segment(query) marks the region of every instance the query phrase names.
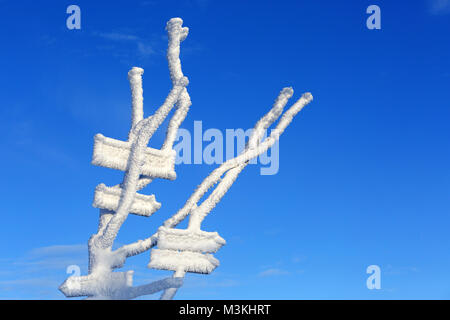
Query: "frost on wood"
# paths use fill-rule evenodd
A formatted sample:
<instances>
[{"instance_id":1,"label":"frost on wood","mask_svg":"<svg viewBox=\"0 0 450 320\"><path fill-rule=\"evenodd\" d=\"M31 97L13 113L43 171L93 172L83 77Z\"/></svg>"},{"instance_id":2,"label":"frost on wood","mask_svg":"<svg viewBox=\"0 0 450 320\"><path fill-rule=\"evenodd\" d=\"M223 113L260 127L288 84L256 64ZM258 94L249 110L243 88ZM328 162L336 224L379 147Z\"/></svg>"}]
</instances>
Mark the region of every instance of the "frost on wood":
<instances>
[{"instance_id":1,"label":"frost on wood","mask_svg":"<svg viewBox=\"0 0 450 320\"><path fill-rule=\"evenodd\" d=\"M118 232L130 213L146 217L155 213L161 206L154 196L137 193L157 178L172 180L176 178L175 167L175 152L172 148L179 128L192 104L187 89L188 81L181 70L180 45L188 36L188 28L182 26L183 21L179 18L173 18L167 23L168 41L167 57L172 87L164 102L151 116L144 118L142 81L143 69L134 67L128 73L132 99L131 127L126 142L98 134L94 138L94 146L92 164L125 172L122 183L114 186L107 186L101 182L95 189L93 206L100 209L98 231L89 240L89 273L85 276L71 276L60 286L60 290L68 297L83 296L89 299L130 299L163 291L160 299L172 299L183 281L186 272L209 274L219 265L219 261L212 255L227 242L216 232L208 232L201 230L201 223L222 198L251 159L265 152L276 142L297 113L312 100L312 94L306 93L283 114L284 107L293 94L292 88L283 88L270 111L257 122L244 150L240 155L227 161L217 168L200 184L181 209L159 227L156 233L144 240L140 240L113 250L112 247ZM174 271L173 276L141 286L133 286L133 271L118 272L113 270L123 267L127 258L151 250L149 268ZM169 122L164 143L160 149L149 148L148 144L152 136L175 106L175 110ZM189 223L186 229L174 228L189 215ZM264 138L266 130L278 119L280 119L269 137ZM206 199L199 203L205 194L211 190Z\"/></svg>"},{"instance_id":2,"label":"frost on wood","mask_svg":"<svg viewBox=\"0 0 450 320\"><path fill-rule=\"evenodd\" d=\"M97 134L94 139L93 164L125 172L123 182L115 186L98 185L95 190L93 206L100 209L99 227L98 232L89 239L89 275L81 277L70 277L59 288L67 296L85 296L96 299L129 299L142 295L151 294L169 288L181 286L182 281L179 277L165 279L144 286L132 287L133 272L114 272L113 269L123 267L126 258L135 255L138 251L125 246L113 251L112 246L120 228L130 213L148 217L159 209L161 204L157 202L154 195L146 195L137 193L156 178L175 179L176 175L174 170L175 152L172 147L178 127L184 119L191 104L186 88L188 81L181 71L181 64L179 60L180 44L187 36L188 29L182 27L182 19L175 18L168 21L169 43L168 58L172 87L164 102L152 116L144 119L142 81L143 69L134 67L128 73L132 97L132 113L131 128L126 142ZM156 130L162 123L176 104L177 108L169 123L166 140L161 150L147 147L150 139Z\"/></svg>"},{"instance_id":3,"label":"frost on wood","mask_svg":"<svg viewBox=\"0 0 450 320\"><path fill-rule=\"evenodd\" d=\"M132 141L121 141L105 137L98 133L94 138L94 148L92 164L122 171L126 171L128 161L132 146ZM174 180L176 176L174 169L175 163L175 150L166 151L150 148L144 148L143 164L141 164L141 174L155 178L160 178Z\"/></svg>"},{"instance_id":4,"label":"frost on wood","mask_svg":"<svg viewBox=\"0 0 450 320\"><path fill-rule=\"evenodd\" d=\"M117 210L119 204L120 196L123 190L119 187L108 187L104 184L100 184L95 189L93 206L97 208L106 209L113 211ZM149 216L158 210L161 206L161 204L155 200L155 195L145 195L136 193L134 200L129 210L133 214L144 216Z\"/></svg>"}]
</instances>

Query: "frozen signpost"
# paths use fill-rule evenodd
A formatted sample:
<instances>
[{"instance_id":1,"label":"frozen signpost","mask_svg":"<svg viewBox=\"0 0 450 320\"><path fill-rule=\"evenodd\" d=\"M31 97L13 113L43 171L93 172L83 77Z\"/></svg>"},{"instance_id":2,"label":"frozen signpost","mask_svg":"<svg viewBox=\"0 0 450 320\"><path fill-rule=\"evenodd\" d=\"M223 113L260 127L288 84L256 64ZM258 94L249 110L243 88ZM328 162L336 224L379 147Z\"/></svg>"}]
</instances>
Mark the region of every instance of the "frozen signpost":
<instances>
[{"instance_id":1,"label":"frozen signpost","mask_svg":"<svg viewBox=\"0 0 450 320\"><path fill-rule=\"evenodd\" d=\"M109 187L100 183L95 190L93 206L100 209L98 232L89 239L89 274L85 276L70 276L59 288L67 297L84 296L91 299L130 299L163 291L160 299L172 299L182 283L186 272L209 274L219 265L219 261L212 255L226 243L217 232L207 232L200 229L202 221L223 197L250 160L265 152L276 142L297 113L312 100L312 94L306 93L283 114L283 109L293 94L292 88L284 88L277 98L272 109L256 123L245 149L240 155L227 161L217 168L202 182L180 210L170 218L150 237L112 250L113 243L122 225L130 213L142 216L149 217L161 207L154 195L145 195L138 192L157 178L173 180L177 177L174 169L176 153L172 148L180 125L185 118L192 103L187 90L188 81L182 72L180 58L180 43L188 36L188 28L182 26L181 18L173 18L167 24L169 40L167 54L172 88L162 105L148 118L143 118L143 100L142 79L143 69L135 67L128 72L132 96L132 114L131 127L127 141L118 140L97 134L94 139L94 148L92 164L124 171L124 178L121 184ZM174 271L173 276L141 286L133 286L133 271L119 272L113 270L123 267L127 258L147 251L156 246L151 252L150 268ZM151 137L168 115L175 105L176 109L168 125L165 141L161 149L154 149L147 146ZM189 223L186 229L174 228L189 215ZM267 130L279 117L280 119L268 138L264 138ZM200 199L214 186L215 187L204 201L199 203Z\"/></svg>"}]
</instances>

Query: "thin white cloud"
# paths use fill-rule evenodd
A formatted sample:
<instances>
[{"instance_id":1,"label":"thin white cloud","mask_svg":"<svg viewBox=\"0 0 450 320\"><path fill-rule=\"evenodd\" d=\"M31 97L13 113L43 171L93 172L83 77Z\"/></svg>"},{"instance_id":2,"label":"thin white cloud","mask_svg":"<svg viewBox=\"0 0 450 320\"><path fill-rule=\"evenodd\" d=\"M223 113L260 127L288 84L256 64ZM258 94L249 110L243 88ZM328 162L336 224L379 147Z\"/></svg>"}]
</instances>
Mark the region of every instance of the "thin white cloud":
<instances>
[{"instance_id":1,"label":"thin white cloud","mask_svg":"<svg viewBox=\"0 0 450 320\"><path fill-rule=\"evenodd\" d=\"M429 7L430 13L436 15L449 14L450 12L450 0L429 0Z\"/></svg>"},{"instance_id":2,"label":"thin white cloud","mask_svg":"<svg viewBox=\"0 0 450 320\"><path fill-rule=\"evenodd\" d=\"M259 273L258 276L263 277L272 276L285 275L289 274L289 272L285 270L276 268L271 268L266 270L265 270Z\"/></svg>"},{"instance_id":3,"label":"thin white cloud","mask_svg":"<svg viewBox=\"0 0 450 320\"><path fill-rule=\"evenodd\" d=\"M87 268L87 244L75 244L73 245L56 245L41 247L33 249L22 256L12 259L2 259L0 266L0 292L9 299L48 299L63 298L62 294L58 291L58 287L64 280L67 276L67 266L76 265L80 267L82 274Z\"/></svg>"},{"instance_id":4,"label":"thin white cloud","mask_svg":"<svg viewBox=\"0 0 450 320\"><path fill-rule=\"evenodd\" d=\"M31 273L40 272L43 268L47 270L64 270L71 265L77 265L82 266L86 265L87 255L87 244L77 244L73 245L55 245L37 248L33 249L24 256L9 264L14 267L19 268L21 273Z\"/></svg>"},{"instance_id":5,"label":"thin white cloud","mask_svg":"<svg viewBox=\"0 0 450 320\"><path fill-rule=\"evenodd\" d=\"M22 272L27 273L32 273L41 271L44 267L47 270L65 270L68 266L73 265L84 266L87 259L82 257L58 257L56 258L46 258L38 260L26 261L20 261L13 263L13 266L19 267L23 268Z\"/></svg>"},{"instance_id":6,"label":"thin white cloud","mask_svg":"<svg viewBox=\"0 0 450 320\"><path fill-rule=\"evenodd\" d=\"M301 263L305 261L307 259L306 256L302 255L294 255L292 259L292 262L295 263Z\"/></svg>"},{"instance_id":7,"label":"thin white cloud","mask_svg":"<svg viewBox=\"0 0 450 320\"><path fill-rule=\"evenodd\" d=\"M238 286L241 284L238 280L227 278L224 279L219 277L209 277L208 279L204 278L196 277L186 277L183 287L188 288L186 289L197 288L206 288L233 287Z\"/></svg>"},{"instance_id":8,"label":"thin white cloud","mask_svg":"<svg viewBox=\"0 0 450 320\"><path fill-rule=\"evenodd\" d=\"M137 44L137 48L140 55L144 56L148 56L154 53L156 53L155 52L151 45L148 44L144 42L138 41Z\"/></svg>"},{"instance_id":9,"label":"thin white cloud","mask_svg":"<svg viewBox=\"0 0 450 320\"><path fill-rule=\"evenodd\" d=\"M100 32L95 32L94 35L110 41L119 42L127 42L132 43L136 46L138 54L142 56L142 57L146 57L155 53L155 51L153 47L147 40L143 39L138 36L131 34L127 33L113 32L106 33Z\"/></svg>"},{"instance_id":10,"label":"thin white cloud","mask_svg":"<svg viewBox=\"0 0 450 320\"><path fill-rule=\"evenodd\" d=\"M77 244L73 245L55 245L37 248L33 249L30 253L30 255L35 256L46 256L55 255L76 254L82 252L86 252L87 248L87 244Z\"/></svg>"},{"instance_id":11,"label":"thin white cloud","mask_svg":"<svg viewBox=\"0 0 450 320\"><path fill-rule=\"evenodd\" d=\"M0 285L7 286L28 286L47 287L54 287L58 286L58 282L53 280L49 280L40 278L30 278L26 279L8 280L0 281Z\"/></svg>"},{"instance_id":12,"label":"thin white cloud","mask_svg":"<svg viewBox=\"0 0 450 320\"><path fill-rule=\"evenodd\" d=\"M137 36L129 34L121 33L116 33L112 32L110 33L96 33L98 36L109 40L118 41L135 41L139 39Z\"/></svg>"},{"instance_id":13,"label":"thin white cloud","mask_svg":"<svg viewBox=\"0 0 450 320\"><path fill-rule=\"evenodd\" d=\"M416 266L397 266L395 267L391 265L387 265L386 268L380 271L386 275L402 275L410 273L416 273L420 271Z\"/></svg>"}]
</instances>

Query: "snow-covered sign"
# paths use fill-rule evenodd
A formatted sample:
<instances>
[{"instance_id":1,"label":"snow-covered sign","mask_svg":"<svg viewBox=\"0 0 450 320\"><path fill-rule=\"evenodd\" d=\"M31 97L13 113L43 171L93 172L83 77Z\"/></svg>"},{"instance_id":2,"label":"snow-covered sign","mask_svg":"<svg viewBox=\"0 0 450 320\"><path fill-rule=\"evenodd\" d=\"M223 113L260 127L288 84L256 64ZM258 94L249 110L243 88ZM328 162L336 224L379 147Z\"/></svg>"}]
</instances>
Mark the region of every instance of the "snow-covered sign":
<instances>
[{"instance_id":1,"label":"snow-covered sign","mask_svg":"<svg viewBox=\"0 0 450 320\"><path fill-rule=\"evenodd\" d=\"M122 141L106 137L100 134L97 134L94 139L94 148L92 164L122 171L126 171L128 161L132 146L132 142L128 141ZM152 177L173 180L177 177L174 169L175 163L175 158L176 154L174 150L164 151L147 147L144 152L143 160L143 164L141 164L141 174Z\"/></svg>"},{"instance_id":2,"label":"snow-covered sign","mask_svg":"<svg viewBox=\"0 0 450 320\"><path fill-rule=\"evenodd\" d=\"M210 254L215 252L219 249L226 243L224 239L219 236L217 232L207 232L200 230L180 229L168 228L163 226L158 229L158 249L153 249L151 253L151 261L147 267L151 268L176 271L209 274L219 265L219 261Z\"/></svg>"},{"instance_id":3,"label":"snow-covered sign","mask_svg":"<svg viewBox=\"0 0 450 320\"><path fill-rule=\"evenodd\" d=\"M111 249L118 233L129 213L149 217L161 207L155 196L138 193L156 178L173 180L177 177L174 169L175 152L172 148L180 125L184 120L191 105L191 101L187 88L189 82L183 74L179 57L181 42L185 40L188 34L188 28L182 26L183 21L179 18L173 18L167 23L168 41L167 57L172 87L164 102L151 116L144 118L142 81L143 69L134 67L127 73L130 83L132 100L131 127L127 140L118 140L97 134L94 139L94 148L92 164L124 171L124 178L121 184L109 187L102 183L95 188L93 206L100 209L98 232L89 238L89 274L85 276L71 276L60 286L60 290L68 297L85 296L90 299L129 299L162 291L161 299L172 299L183 281L186 272L209 274L219 265L219 261L212 255L226 243L217 232L208 232L201 230L201 223L226 193L250 160L265 152L276 142L298 112L312 100L312 94L304 93L290 108L283 112L285 106L294 93L291 87L282 89L271 110L256 123L245 149L240 155L227 161L210 173L197 188L182 207L158 229L156 233L143 240L124 245L115 250ZM173 276L144 285L133 287L133 271L118 272L113 270L123 267L127 258L151 250L150 268L174 271ZM176 109L169 122L164 143L160 150L148 147L149 140L168 115L175 105ZM189 215L189 223L186 229L174 228ZM278 123L269 136L265 137L266 130L278 119ZM205 194L212 189L205 200L199 203Z\"/></svg>"},{"instance_id":4,"label":"snow-covered sign","mask_svg":"<svg viewBox=\"0 0 450 320\"><path fill-rule=\"evenodd\" d=\"M93 206L100 209L106 209L112 211L117 211L119 204L120 198L123 191L119 186L113 187L108 187L104 184L99 184L95 189ZM149 216L155 212L161 207L161 203L157 202L154 195L145 195L136 193L135 197L129 211L133 214L144 216Z\"/></svg>"}]
</instances>

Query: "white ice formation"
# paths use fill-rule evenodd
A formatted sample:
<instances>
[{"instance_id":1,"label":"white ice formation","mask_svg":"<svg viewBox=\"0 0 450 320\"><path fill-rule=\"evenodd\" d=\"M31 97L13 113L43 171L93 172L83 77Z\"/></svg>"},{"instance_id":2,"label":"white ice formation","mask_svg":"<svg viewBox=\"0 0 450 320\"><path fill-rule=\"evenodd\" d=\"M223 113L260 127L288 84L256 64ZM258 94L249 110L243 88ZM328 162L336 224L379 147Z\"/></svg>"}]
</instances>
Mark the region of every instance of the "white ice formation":
<instances>
[{"instance_id":1,"label":"white ice formation","mask_svg":"<svg viewBox=\"0 0 450 320\"><path fill-rule=\"evenodd\" d=\"M98 232L89 238L89 274L85 276L70 276L59 288L67 297L84 296L90 299L130 299L163 291L160 299L172 299L183 281L186 272L210 273L219 265L219 261L212 255L225 244L225 240L219 236L217 232L208 232L201 230L201 223L222 198L252 158L256 157L267 150L276 142L297 113L312 100L312 94L306 93L285 112L282 111L293 94L292 88L284 88L277 98L272 109L257 122L244 151L238 156L227 161L217 168L200 184L181 209L170 218L166 220L156 233L144 240L140 240L113 250L112 247L120 228L130 213L147 217L157 211L161 206L154 196L137 193L157 178L172 180L176 178L175 167L175 152L172 148L179 126L185 118L192 103L187 89L188 81L181 70L180 51L180 44L188 36L188 27L182 27L183 21L179 18L173 18L166 25L169 40L167 54L172 88L162 105L150 116L144 119L142 79L143 69L134 67L127 73L131 88L132 104L131 127L127 141L118 140L98 134L94 137L94 148L92 164L118 170L124 171L124 178L121 184L109 187L101 183L95 189L93 206L100 209ZM150 268L174 271L174 276L140 286L133 286L133 271L119 272L113 270L123 267L127 258L147 251L156 246L151 252ZM148 147L149 140L168 115L175 105L176 109L169 122L164 143L160 150ZM189 215L189 223L186 229L174 228ZM270 136L263 139L267 130L280 117ZM205 200L199 203L200 199L215 186Z\"/></svg>"}]
</instances>

